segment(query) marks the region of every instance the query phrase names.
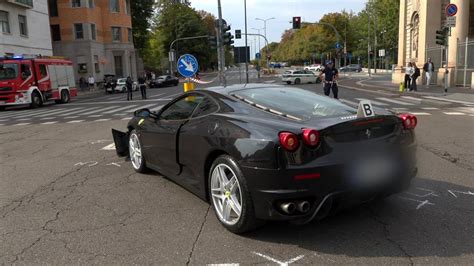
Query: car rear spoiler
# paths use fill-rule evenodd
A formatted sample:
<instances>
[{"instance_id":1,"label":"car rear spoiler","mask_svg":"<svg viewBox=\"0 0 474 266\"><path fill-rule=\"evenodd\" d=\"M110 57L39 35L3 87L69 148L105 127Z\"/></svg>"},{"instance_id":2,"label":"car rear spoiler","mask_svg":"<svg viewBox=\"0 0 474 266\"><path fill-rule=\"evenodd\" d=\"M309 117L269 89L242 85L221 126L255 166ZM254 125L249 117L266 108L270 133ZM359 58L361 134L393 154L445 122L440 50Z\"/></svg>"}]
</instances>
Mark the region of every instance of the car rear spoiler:
<instances>
[{"instance_id":1,"label":"car rear spoiler","mask_svg":"<svg viewBox=\"0 0 474 266\"><path fill-rule=\"evenodd\" d=\"M129 133L125 133L114 129L112 129L112 133L115 145L117 155L120 157L124 157L129 155L128 145L129 137Z\"/></svg>"}]
</instances>

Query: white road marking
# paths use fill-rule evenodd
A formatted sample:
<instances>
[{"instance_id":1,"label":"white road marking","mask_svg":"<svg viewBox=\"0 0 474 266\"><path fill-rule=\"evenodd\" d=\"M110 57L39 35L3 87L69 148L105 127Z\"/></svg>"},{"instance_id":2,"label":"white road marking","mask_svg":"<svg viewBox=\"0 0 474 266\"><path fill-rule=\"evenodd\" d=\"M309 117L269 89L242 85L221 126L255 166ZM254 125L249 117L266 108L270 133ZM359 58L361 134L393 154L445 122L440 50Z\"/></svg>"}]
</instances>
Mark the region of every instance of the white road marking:
<instances>
[{"instance_id":1,"label":"white road marking","mask_svg":"<svg viewBox=\"0 0 474 266\"><path fill-rule=\"evenodd\" d=\"M32 124L30 123L17 123L19 124L14 124L14 126L22 126Z\"/></svg>"},{"instance_id":2,"label":"white road marking","mask_svg":"<svg viewBox=\"0 0 474 266\"><path fill-rule=\"evenodd\" d=\"M268 260L276 263L281 266L288 266L288 265L297 261L303 258L304 256L305 255L300 255L287 261L283 262L273 258L267 255L262 254L257 252L253 252L254 254L264 258Z\"/></svg>"},{"instance_id":3,"label":"white road marking","mask_svg":"<svg viewBox=\"0 0 474 266\"><path fill-rule=\"evenodd\" d=\"M115 113L122 110L132 108L134 108L138 105L128 105L130 106L126 106L112 110L110 110L102 113L105 114L110 114Z\"/></svg>"},{"instance_id":4,"label":"white road marking","mask_svg":"<svg viewBox=\"0 0 474 266\"><path fill-rule=\"evenodd\" d=\"M161 106L158 106L150 110L151 111L157 111L161 109L164 105L159 105Z\"/></svg>"},{"instance_id":5,"label":"white road marking","mask_svg":"<svg viewBox=\"0 0 474 266\"><path fill-rule=\"evenodd\" d=\"M125 110L122 112L130 113L128 112L133 112L140 109L147 108L152 107L150 106L154 106L157 104L147 104L149 105L140 106L128 109L129 110Z\"/></svg>"},{"instance_id":6,"label":"white road marking","mask_svg":"<svg viewBox=\"0 0 474 266\"><path fill-rule=\"evenodd\" d=\"M465 115L465 113L459 112L443 112L444 114L449 115Z\"/></svg>"},{"instance_id":7,"label":"white road marking","mask_svg":"<svg viewBox=\"0 0 474 266\"><path fill-rule=\"evenodd\" d=\"M54 117L46 117L44 118L39 119L41 120L51 120L56 118Z\"/></svg>"},{"instance_id":8,"label":"white road marking","mask_svg":"<svg viewBox=\"0 0 474 266\"><path fill-rule=\"evenodd\" d=\"M429 200L419 201L421 200L412 199L399 196L399 198L407 200L412 201L419 203L416 208L417 210L424 206L425 205L436 205L433 203L429 202Z\"/></svg>"},{"instance_id":9,"label":"white road marking","mask_svg":"<svg viewBox=\"0 0 474 266\"><path fill-rule=\"evenodd\" d=\"M430 113L422 112L410 112L411 114L416 115L422 116L423 115L432 115Z\"/></svg>"},{"instance_id":10,"label":"white road marking","mask_svg":"<svg viewBox=\"0 0 474 266\"><path fill-rule=\"evenodd\" d=\"M56 115L68 112L75 111L82 108L78 107L74 107L76 108L70 108L63 110L55 110L50 112L44 113L40 115L34 115L32 116L39 117L44 117L54 115Z\"/></svg>"},{"instance_id":11,"label":"white road marking","mask_svg":"<svg viewBox=\"0 0 474 266\"><path fill-rule=\"evenodd\" d=\"M123 113L119 113L121 114L113 114L113 116L124 116L128 114Z\"/></svg>"},{"instance_id":12,"label":"white road marking","mask_svg":"<svg viewBox=\"0 0 474 266\"><path fill-rule=\"evenodd\" d=\"M0 119L0 122L4 122L9 120L8 119Z\"/></svg>"},{"instance_id":13,"label":"white road marking","mask_svg":"<svg viewBox=\"0 0 474 266\"><path fill-rule=\"evenodd\" d=\"M112 143L108 145L100 149L103 150L115 150L115 143Z\"/></svg>"},{"instance_id":14,"label":"white road marking","mask_svg":"<svg viewBox=\"0 0 474 266\"><path fill-rule=\"evenodd\" d=\"M58 122L56 121L51 121L42 123L40 124L47 125L55 124Z\"/></svg>"},{"instance_id":15,"label":"white road marking","mask_svg":"<svg viewBox=\"0 0 474 266\"><path fill-rule=\"evenodd\" d=\"M92 111L87 112L80 114L83 115L90 115L94 113L101 112L119 107L120 106L110 106L103 108L94 110Z\"/></svg>"},{"instance_id":16,"label":"white road marking","mask_svg":"<svg viewBox=\"0 0 474 266\"><path fill-rule=\"evenodd\" d=\"M96 107L88 108L85 108L78 110L70 112L65 113L58 116L67 116L71 115L75 116L76 115L80 115L81 113L88 112L92 110L95 110L102 107L100 106Z\"/></svg>"},{"instance_id":17,"label":"white road marking","mask_svg":"<svg viewBox=\"0 0 474 266\"><path fill-rule=\"evenodd\" d=\"M89 167L94 166L98 164L98 162L94 161L91 161L87 162L79 162L73 165L76 166L82 166L87 165Z\"/></svg>"},{"instance_id":18,"label":"white road marking","mask_svg":"<svg viewBox=\"0 0 474 266\"><path fill-rule=\"evenodd\" d=\"M455 194L458 193L467 195L471 195L474 196L474 192L468 191L466 192L454 190L448 190L448 192L452 195L457 198L458 196Z\"/></svg>"},{"instance_id":19,"label":"white road marking","mask_svg":"<svg viewBox=\"0 0 474 266\"><path fill-rule=\"evenodd\" d=\"M79 123L85 121L83 120L73 120L66 122L67 123Z\"/></svg>"},{"instance_id":20,"label":"white road marking","mask_svg":"<svg viewBox=\"0 0 474 266\"><path fill-rule=\"evenodd\" d=\"M152 95L154 96L150 96L147 98L153 98L158 97L166 93L159 93L161 94Z\"/></svg>"},{"instance_id":21,"label":"white road marking","mask_svg":"<svg viewBox=\"0 0 474 266\"><path fill-rule=\"evenodd\" d=\"M17 119L17 121L27 121L33 119L31 118L19 118L21 119Z\"/></svg>"},{"instance_id":22,"label":"white road marking","mask_svg":"<svg viewBox=\"0 0 474 266\"><path fill-rule=\"evenodd\" d=\"M87 116L91 118L101 117L104 115L89 115L91 116Z\"/></svg>"},{"instance_id":23,"label":"white road marking","mask_svg":"<svg viewBox=\"0 0 474 266\"><path fill-rule=\"evenodd\" d=\"M105 165L113 165L119 167L121 167L121 165L117 163L113 162Z\"/></svg>"},{"instance_id":24,"label":"white road marking","mask_svg":"<svg viewBox=\"0 0 474 266\"><path fill-rule=\"evenodd\" d=\"M356 99L361 101L364 100L370 101L373 105L385 106L389 105L388 104L372 100L364 98L356 98Z\"/></svg>"},{"instance_id":25,"label":"white road marking","mask_svg":"<svg viewBox=\"0 0 474 266\"><path fill-rule=\"evenodd\" d=\"M455 103L465 104L472 105L474 104L473 102L469 102L465 101L455 100L447 98L443 98L434 96L422 96L425 98L437 100L441 101L445 101Z\"/></svg>"},{"instance_id":26,"label":"white road marking","mask_svg":"<svg viewBox=\"0 0 474 266\"><path fill-rule=\"evenodd\" d=\"M340 99L340 101L346 103L350 105L354 105L356 106L359 104L345 99Z\"/></svg>"},{"instance_id":27,"label":"white road marking","mask_svg":"<svg viewBox=\"0 0 474 266\"><path fill-rule=\"evenodd\" d=\"M413 101L418 102L416 103L421 103L422 99L410 96L399 96L402 98L406 99L410 101L410 100Z\"/></svg>"},{"instance_id":28,"label":"white road marking","mask_svg":"<svg viewBox=\"0 0 474 266\"><path fill-rule=\"evenodd\" d=\"M420 109L427 110L439 110L439 108L433 107L423 107Z\"/></svg>"},{"instance_id":29,"label":"white road marking","mask_svg":"<svg viewBox=\"0 0 474 266\"><path fill-rule=\"evenodd\" d=\"M407 108L392 108L391 109L396 110L405 111L409 109Z\"/></svg>"},{"instance_id":30,"label":"white road marking","mask_svg":"<svg viewBox=\"0 0 474 266\"><path fill-rule=\"evenodd\" d=\"M122 120L129 120L133 118L134 117L126 117L124 118L120 119Z\"/></svg>"},{"instance_id":31,"label":"white road marking","mask_svg":"<svg viewBox=\"0 0 474 266\"><path fill-rule=\"evenodd\" d=\"M104 142L108 142L111 140L97 140L89 143L92 144L99 144Z\"/></svg>"},{"instance_id":32,"label":"white road marking","mask_svg":"<svg viewBox=\"0 0 474 266\"><path fill-rule=\"evenodd\" d=\"M414 105L413 103L409 103L401 101L388 98L382 97L380 97L376 99L383 101L388 102L389 102L401 105L408 106Z\"/></svg>"},{"instance_id":33,"label":"white road marking","mask_svg":"<svg viewBox=\"0 0 474 266\"><path fill-rule=\"evenodd\" d=\"M104 119L99 119L93 121L95 122L100 122L112 120L110 118L106 118Z\"/></svg>"},{"instance_id":34,"label":"white road marking","mask_svg":"<svg viewBox=\"0 0 474 266\"><path fill-rule=\"evenodd\" d=\"M80 117L78 116L67 116L69 117L64 117L64 119L74 119Z\"/></svg>"}]
</instances>

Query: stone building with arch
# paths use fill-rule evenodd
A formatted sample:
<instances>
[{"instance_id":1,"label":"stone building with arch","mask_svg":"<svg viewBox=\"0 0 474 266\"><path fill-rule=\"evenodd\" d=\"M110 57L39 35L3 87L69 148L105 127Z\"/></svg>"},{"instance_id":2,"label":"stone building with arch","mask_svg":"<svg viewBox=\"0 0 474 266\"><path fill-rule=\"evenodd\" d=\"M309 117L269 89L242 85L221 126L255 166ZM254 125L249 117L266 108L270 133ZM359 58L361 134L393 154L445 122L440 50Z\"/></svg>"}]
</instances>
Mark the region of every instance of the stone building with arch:
<instances>
[{"instance_id":1,"label":"stone building with arch","mask_svg":"<svg viewBox=\"0 0 474 266\"><path fill-rule=\"evenodd\" d=\"M448 70L449 68L448 82L449 86L456 86L462 83L464 69L464 62L468 62L468 66L473 72L474 64L474 0L400 0L399 29L399 34L398 57L397 66L392 76L392 82L397 83L403 81L404 75L403 67L410 62L415 62L420 69L429 57L433 59L437 75L437 78L431 81L442 85L444 81L444 69L439 70L446 62L446 54L443 48L436 44L436 31L441 29L445 25L446 21L445 9L448 4L452 3L457 5L458 9L456 16L456 26L452 28L451 35L448 39ZM471 75L469 72L468 79L468 84L471 84ZM468 50L467 58L465 51ZM423 79L419 79L420 84Z\"/></svg>"}]
</instances>

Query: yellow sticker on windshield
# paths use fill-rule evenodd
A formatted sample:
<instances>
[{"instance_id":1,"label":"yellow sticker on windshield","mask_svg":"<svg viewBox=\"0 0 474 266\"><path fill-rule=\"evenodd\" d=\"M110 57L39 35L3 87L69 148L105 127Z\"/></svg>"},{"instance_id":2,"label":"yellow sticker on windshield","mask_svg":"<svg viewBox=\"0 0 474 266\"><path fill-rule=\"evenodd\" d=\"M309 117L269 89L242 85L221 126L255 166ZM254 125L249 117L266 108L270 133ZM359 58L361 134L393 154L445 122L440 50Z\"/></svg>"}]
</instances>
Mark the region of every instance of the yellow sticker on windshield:
<instances>
[{"instance_id":1,"label":"yellow sticker on windshield","mask_svg":"<svg viewBox=\"0 0 474 266\"><path fill-rule=\"evenodd\" d=\"M142 119L139 120L138 125L142 125L145 121L146 120L142 118Z\"/></svg>"}]
</instances>

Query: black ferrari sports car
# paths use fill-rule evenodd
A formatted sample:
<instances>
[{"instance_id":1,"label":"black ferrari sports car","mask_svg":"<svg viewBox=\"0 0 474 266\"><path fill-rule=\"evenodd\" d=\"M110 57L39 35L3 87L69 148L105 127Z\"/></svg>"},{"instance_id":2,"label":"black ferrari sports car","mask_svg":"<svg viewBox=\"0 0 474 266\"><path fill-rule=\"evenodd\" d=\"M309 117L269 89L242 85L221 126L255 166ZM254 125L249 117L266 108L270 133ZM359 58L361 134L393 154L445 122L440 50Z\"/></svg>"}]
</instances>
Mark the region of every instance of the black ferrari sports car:
<instances>
[{"instance_id":1,"label":"black ferrari sports car","mask_svg":"<svg viewBox=\"0 0 474 266\"><path fill-rule=\"evenodd\" d=\"M316 93L298 88L264 84L249 84L210 88L185 93L171 101L156 113L146 109L137 110L128 125L126 132L112 130L118 156L129 156L133 167L138 173L153 169L211 203L220 222L229 230L235 233L241 233L254 229L266 220L288 220L299 224L322 218L336 211L351 205L382 198L406 189L417 171L415 156L416 143L414 131L417 121L415 116L408 114L395 114L377 108L373 117L363 118L357 117L357 109Z\"/></svg>"}]
</instances>

